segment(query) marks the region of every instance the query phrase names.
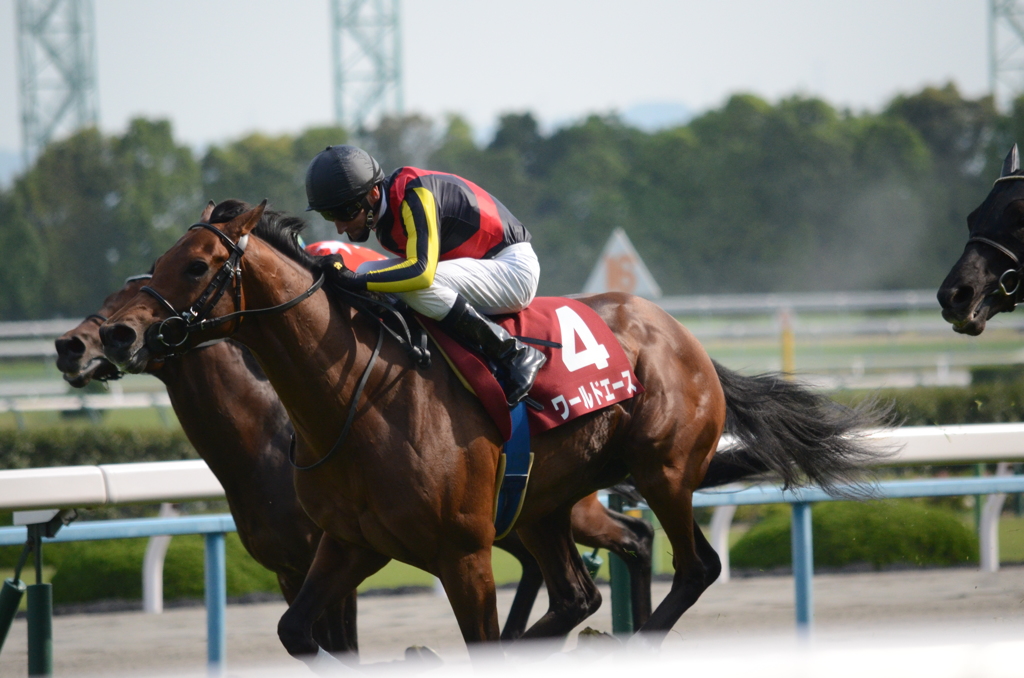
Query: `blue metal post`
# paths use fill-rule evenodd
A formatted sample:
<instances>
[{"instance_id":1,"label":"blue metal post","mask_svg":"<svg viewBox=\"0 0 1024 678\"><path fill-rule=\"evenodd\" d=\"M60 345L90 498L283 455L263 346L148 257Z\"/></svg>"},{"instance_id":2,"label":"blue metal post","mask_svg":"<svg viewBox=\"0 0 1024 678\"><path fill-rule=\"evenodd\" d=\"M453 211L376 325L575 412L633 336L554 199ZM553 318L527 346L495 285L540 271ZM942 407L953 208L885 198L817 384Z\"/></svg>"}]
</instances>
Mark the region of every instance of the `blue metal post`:
<instances>
[{"instance_id":1,"label":"blue metal post","mask_svg":"<svg viewBox=\"0 0 1024 678\"><path fill-rule=\"evenodd\" d=\"M210 675L223 675L226 665L226 574L225 533L210 533L205 535L205 598L207 614L208 654L208 668Z\"/></svg>"},{"instance_id":2,"label":"blue metal post","mask_svg":"<svg viewBox=\"0 0 1024 678\"><path fill-rule=\"evenodd\" d=\"M795 584L795 603L797 632L800 637L809 637L813 623L813 549L811 511L811 504L804 502L792 503L792 524L791 531L792 559Z\"/></svg>"}]
</instances>

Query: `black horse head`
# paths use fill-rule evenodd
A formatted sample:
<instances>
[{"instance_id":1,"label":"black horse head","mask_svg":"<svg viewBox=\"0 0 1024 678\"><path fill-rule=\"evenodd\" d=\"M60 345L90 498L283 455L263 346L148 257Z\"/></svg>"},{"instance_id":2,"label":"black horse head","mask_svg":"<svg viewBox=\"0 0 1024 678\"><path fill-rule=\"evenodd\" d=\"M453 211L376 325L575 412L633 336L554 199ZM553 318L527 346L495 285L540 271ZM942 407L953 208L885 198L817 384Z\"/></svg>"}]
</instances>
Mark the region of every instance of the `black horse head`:
<instances>
[{"instance_id":1,"label":"black horse head","mask_svg":"<svg viewBox=\"0 0 1024 678\"><path fill-rule=\"evenodd\" d=\"M968 216L969 237L964 252L944 280L937 294L944 319L952 324L954 331L975 336L982 332L988 319L998 313L1013 311L1019 301L1024 300L1021 263L1024 259L1024 175L1021 171L1018 149L1016 143L1005 159L1000 177L982 204Z\"/></svg>"}]
</instances>

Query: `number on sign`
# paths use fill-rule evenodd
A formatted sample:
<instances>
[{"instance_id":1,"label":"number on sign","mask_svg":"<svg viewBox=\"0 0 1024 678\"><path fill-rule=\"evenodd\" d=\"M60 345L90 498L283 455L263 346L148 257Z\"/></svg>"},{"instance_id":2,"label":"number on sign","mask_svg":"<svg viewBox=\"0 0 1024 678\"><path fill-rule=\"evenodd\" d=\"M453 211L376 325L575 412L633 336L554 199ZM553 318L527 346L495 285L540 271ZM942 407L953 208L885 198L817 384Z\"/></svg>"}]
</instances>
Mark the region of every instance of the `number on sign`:
<instances>
[{"instance_id":1,"label":"number on sign","mask_svg":"<svg viewBox=\"0 0 1024 678\"><path fill-rule=\"evenodd\" d=\"M596 339L582 318L568 306L556 308L556 314L558 318L561 332L562 360L569 372L573 372L593 364L599 369L604 369L608 367L609 353L603 344L598 343ZM581 345L583 350L577 350L577 336Z\"/></svg>"}]
</instances>

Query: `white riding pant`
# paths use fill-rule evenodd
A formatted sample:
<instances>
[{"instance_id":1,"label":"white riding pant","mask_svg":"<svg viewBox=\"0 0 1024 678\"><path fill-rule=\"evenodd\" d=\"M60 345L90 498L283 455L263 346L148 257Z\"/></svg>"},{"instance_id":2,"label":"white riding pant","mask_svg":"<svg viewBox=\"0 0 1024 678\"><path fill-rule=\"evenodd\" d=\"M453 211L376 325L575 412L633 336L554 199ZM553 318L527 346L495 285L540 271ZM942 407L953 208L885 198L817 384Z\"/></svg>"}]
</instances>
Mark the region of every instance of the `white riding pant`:
<instances>
[{"instance_id":1,"label":"white riding pant","mask_svg":"<svg viewBox=\"0 0 1024 678\"><path fill-rule=\"evenodd\" d=\"M438 262L433 282L428 288L395 294L414 310L435 320L442 320L452 308L459 293L480 313L490 315L516 312L526 308L536 295L540 272L539 262L530 243L518 243L507 247L491 259L461 258ZM405 259L389 259L365 262L358 267L357 274L396 265Z\"/></svg>"}]
</instances>

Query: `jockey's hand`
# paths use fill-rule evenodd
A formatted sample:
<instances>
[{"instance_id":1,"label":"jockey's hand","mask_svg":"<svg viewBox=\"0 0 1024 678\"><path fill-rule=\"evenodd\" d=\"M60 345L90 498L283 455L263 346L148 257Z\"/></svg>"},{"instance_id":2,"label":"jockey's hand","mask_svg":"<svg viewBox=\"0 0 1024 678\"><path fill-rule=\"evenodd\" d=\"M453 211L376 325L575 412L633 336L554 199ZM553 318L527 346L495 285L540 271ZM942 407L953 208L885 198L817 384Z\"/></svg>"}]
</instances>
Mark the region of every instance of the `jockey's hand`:
<instances>
[{"instance_id":1,"label":"jockey's hand","mask_svg":"<svg viewBox=\"0 0 1024 678\"><path fill-rule=\"evenodd\" d=\"M364 278L345 266L341 256L336 254L324 257L324 264L323 269L327 276L328 281L333 284L344 289L352 291L362 291L366 290L366 283Z\"/></svg>"}]
</instances>

